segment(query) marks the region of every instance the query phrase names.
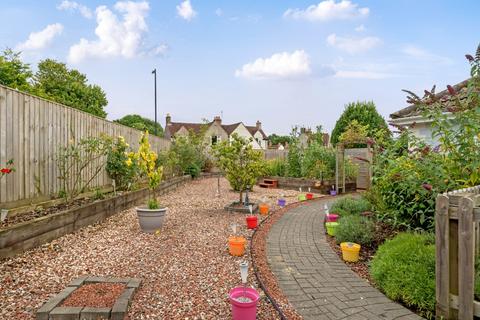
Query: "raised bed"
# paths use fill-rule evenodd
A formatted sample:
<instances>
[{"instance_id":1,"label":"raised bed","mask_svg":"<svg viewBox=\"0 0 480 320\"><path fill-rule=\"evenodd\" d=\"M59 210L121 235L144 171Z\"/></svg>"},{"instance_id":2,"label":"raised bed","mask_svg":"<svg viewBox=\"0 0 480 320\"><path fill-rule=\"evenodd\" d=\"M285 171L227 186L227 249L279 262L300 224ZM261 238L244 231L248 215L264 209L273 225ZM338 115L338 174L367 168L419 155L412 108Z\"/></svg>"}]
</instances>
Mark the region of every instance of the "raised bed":
<instances>
[{"instance_id":1,"label":"raised bed","mask_svg":"<svg viewBox=\"0 0 480 320\"><path fill-rule=\"evenodd\" d=\"M83 276L72 281L66 288L46 302L36 313L36 320L62 320L71 319L94 320L110 320L119 320L124 319L126 315L136 289L140 286L142 280L134 278L111 278ZM123 292L115 300L114 304L109 307L66 306L62 306L62 303L74 294L76 290L87 284L97 284L101 283L108 284L120 284L124 286Z\"/></svg>"},{"instance_id":2,"label":"raised bed","mask_svg":"<svg viewBox=\"0 0 480 320\"><path fill-rule=\"evenodd\" d=\"M81 207L68 210L17 224L0 230L0 259L13 256L17 254L53 240L64 235L75 231L81 228L101 221L119 212L141 203L149 196L149 189L141 189L106 199L87 204ZM160 195L180 186L191 180L191 176L187 176L177 177L163 182L158 189Z\"/></svg>"},{"instance_id":3,"label":"raised bed","mask_svg":"<svg viewBox=\"0 0 480 320\"><path fill-rule=\"evenodd\" d=\"M307 192L309 187L311 189L310 192L317 193L325 194L329 194L331 186L335 184L335 180L326 180L322 181L314 179L287 177L271 176L267 176L260 179L260 182L265 179L278 180L278 188L284 189L288 189L297 190L302 187L302 191ZM346 192L351 192L356 191L356 181L347 181L345 186Z\"/></svg>"}]
</instances>

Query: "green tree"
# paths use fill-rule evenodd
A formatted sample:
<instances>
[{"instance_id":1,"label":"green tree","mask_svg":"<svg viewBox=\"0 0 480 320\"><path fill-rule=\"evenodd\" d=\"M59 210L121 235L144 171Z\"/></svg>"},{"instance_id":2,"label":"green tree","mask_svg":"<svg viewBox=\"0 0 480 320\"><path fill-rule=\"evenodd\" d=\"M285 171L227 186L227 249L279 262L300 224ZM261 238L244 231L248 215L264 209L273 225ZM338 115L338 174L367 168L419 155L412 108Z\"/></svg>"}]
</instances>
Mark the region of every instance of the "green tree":
<instances>
[{"instance_id":1,"label":"green tree","mask_svg":"<svg viewBox=\"0 0 480 320\"><path fill-rule=\"evenodd\" d=\"M158 122L155 126L155 122L149 119L136 114L131 114L123 117L114 121L123 125L143 131L147 131L153 135L155 134L155 127L157 130L156 136L163 136L163 128Z\"/></svg>"},{"instance_id":2,"label":"green tree","mask_svg":"<svg viewBox=\"0 0 480 320\"><path fill-rule=\"evenodd\" d=\"M35 93L39 95L60 103L92 114L100 117L105 118L107 114L103 108L108 104L105 92L97 85L88 84L88 80L85 74L80 73L78 70L67 68L66 64L50 59L42 60L38 65L38 70L33 77Z\"/></svg>"},{"instance_id":3,"label":"green tree","mask_svg":"<svg viewBox=\"0 0 480 320\"><path fill-rule=\"evenodd\" d=\"M13 88L24 91L30 92L32 88L30 82L32 76L32 72L29 65L22 62L20 58L20 52L15 52L7 47L0 56L0 84Z\"/></svg>"},{"instance_id":4,"label":"green tree","mask_svg":"<svg viewBox=\"0 0 480 320\"><path fill-rule=\"evenodd\" d=\"M253 149L251 141L243 138L233 133L231 141L223 141L213 146L213 152L217 160L219 168L224 171L225 175L231 186L235 191L239 191L240 204L243 202L243 193L247 188L251 189L256 182L258 178L264 174L266 170L266 165L261 152Z\"/></svg>"},{"instance_id":5,"label":"green tree","mask_svg":"<svg viewBox=\"0 0 480 320\"><path fill-rule=\"evenodd\" d=\"M377 133L377 131L382 130L386 132L390 135L387 124L381 115L377 111L375 105L372 101L367 102L359 102L349 103L346 107L343 113L337 121L335 127L332 132L331 141L335 146L339 141L340 137L354 119L361 125L368 126L368 131L367 133L369 137L374 137Z\"/></svg>"},{"instance_id":6,"label":"green tree","mask_svg":"<svg viewBox=\"0 0 480 320\"><path fill-rule=\"evenodd\" d=\"M268 138L270 142L272 145L276 145L280 144L285 145L286 143L290 144L291 142L291 137L287 135L283 135L271 134Z\"/></svg>"}]
</instances>

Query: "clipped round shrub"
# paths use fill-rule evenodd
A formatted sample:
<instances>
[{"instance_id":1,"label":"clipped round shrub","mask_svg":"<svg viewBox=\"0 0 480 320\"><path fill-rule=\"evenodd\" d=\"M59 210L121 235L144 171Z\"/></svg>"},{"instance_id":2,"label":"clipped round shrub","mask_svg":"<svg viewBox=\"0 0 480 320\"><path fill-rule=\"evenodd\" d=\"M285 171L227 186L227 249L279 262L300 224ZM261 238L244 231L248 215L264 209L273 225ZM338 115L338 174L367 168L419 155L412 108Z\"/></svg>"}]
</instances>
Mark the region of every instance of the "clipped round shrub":
<instances>
[{"instance_id":1,"label":"clipped round shrub","mask_svg":"<svg viewBox=\"0 0 480 320\"><path fill-rule=\"evenodd\" d=\"M370 263L370 273L375 282L387 296L391 299L402 302L406 305L415 309L423 316L429 319L434 318L435 306L435 251L434 238L431 234L405 233L401 233L392 239L387 241L382 245L378 249L375 256Z\"/></svg>"},{"instance_id":2,"label":"clipped round shrub","mask_svg":"<svg viewBox=\"0 0 480 320\"><path fill-rule=\"evenodd\" d=\"M361 216L355 215L346 215L348 216L341 217L339 221L339 225L337 227L335 236L337 243L348 242L352 242L357 243L363 246L367 246L371 244L374 238L375 226L374 222L367 218Z\"/></svg>"},{"instance_id":3,"label":"clipped round shrub","mask_svg":"<svg viewBox=\"0 0 480 320\"><path fill-rule=\"evenodd\" d=\"M371 205L366 199L362 198L357 199L350 197L345 197L336 201L331 207L329 211L332 213L336 213L342 216L351 215L358 215L363 212L371 210Z\"/></svg>"}]
</instances>

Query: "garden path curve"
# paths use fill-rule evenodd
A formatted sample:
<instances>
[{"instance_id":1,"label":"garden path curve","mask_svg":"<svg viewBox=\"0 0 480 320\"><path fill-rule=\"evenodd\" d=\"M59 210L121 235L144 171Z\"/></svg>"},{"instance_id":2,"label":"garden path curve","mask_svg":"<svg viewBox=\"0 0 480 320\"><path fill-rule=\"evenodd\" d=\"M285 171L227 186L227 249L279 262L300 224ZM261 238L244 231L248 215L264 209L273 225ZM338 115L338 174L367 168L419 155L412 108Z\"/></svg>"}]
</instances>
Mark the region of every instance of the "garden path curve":
<instances>
[{"instance_id":1,"label":"garden path curve","mask_svg":"<svg viewBox=\"0 0 480 320\"><path fill-rule=\"evenodd\" d=\"M272 226L267 239L267 256L270 267L284 293L295 308L306 319L367 319L371 320L384 319L423 319L406 308L390 300L379 291L361 278L342 262L326 241L324 226L324 207L325 203L330 206L335 199L327 198L323 200L317 200L292 209L285 213L278 222Z\"/></svg>"}]
</instances>

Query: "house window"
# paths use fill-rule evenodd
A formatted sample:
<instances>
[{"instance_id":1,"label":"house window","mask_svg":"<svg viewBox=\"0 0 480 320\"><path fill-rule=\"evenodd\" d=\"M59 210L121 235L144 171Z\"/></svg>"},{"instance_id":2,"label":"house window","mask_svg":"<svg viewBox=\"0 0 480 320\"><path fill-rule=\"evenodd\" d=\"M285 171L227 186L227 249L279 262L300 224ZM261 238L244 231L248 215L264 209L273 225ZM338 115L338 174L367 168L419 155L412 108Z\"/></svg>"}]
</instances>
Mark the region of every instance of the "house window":
<instances>
[{"instance_id":1,"label":"house window","mask_svg":"<svg viewBox=\"0 0 480 320\"><path fill-rule=\"evenodd\" d=\"M220 137L218 136L211 136L211 143L212 145L216 145L220 140Z\"/></svg>"}]
</instances>

